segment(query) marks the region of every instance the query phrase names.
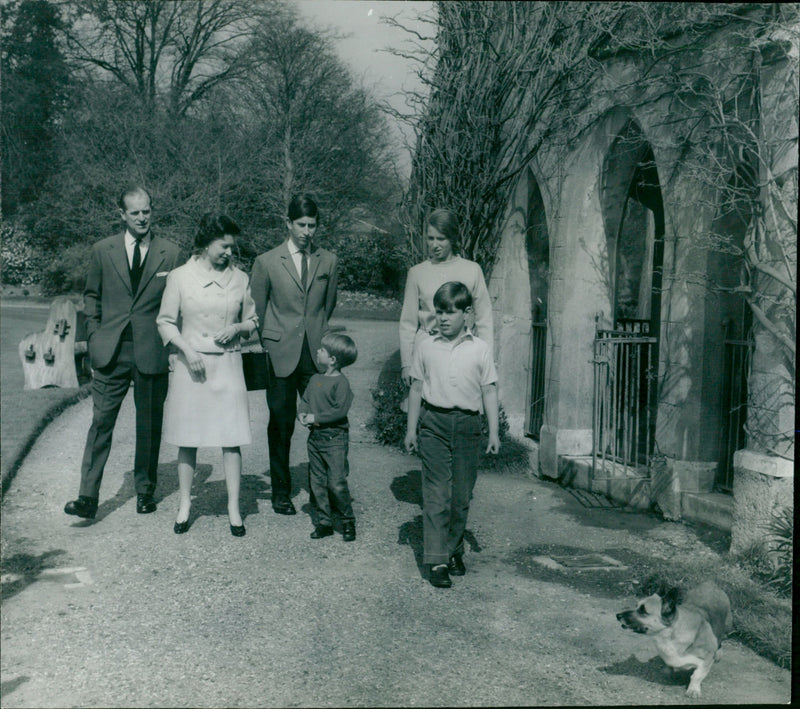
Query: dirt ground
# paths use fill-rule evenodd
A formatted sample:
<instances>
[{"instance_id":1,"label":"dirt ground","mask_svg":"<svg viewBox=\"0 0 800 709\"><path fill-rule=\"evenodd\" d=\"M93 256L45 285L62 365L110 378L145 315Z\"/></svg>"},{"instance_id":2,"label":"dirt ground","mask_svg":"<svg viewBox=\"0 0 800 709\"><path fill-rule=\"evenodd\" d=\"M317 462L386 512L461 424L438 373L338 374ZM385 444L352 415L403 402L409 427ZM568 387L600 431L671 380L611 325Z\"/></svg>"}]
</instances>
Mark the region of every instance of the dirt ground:
<instances>
[{"instance_id":1,"label":"dirt ground","mask_svg":"<svg viewBox=\"0 0 800 709\"><path fill-rule=\"evenodd\" d=\"M239 540L229 534L219 450L201 450L189 533L178 537L171 532L177 505L176 450L166 444L162 449L157 513L137 516L131 468L134 433L132 400L125 401L106 471L97 520L86 522L64 515L63 504L76 495L83 442L91 417L91 401L78 403L50 425L26 459L2 504L2 707L454 706L784 704L791 700L791 675L732 639L704 682L701 700L686 698L687 674L667 675L648 638L621 629L614 615L634 602L633 569L679 554L720 556L715 543L685 526L621 510L588 508L559 485L520 475L480 474L470 515L465 575L448 590L431 588L421 567L421 519L418 458L375 444L365 425L370 415L370 389L396 345L396 324L346 320L343 324L359 345L359 360L347 372L356 396L351 418L351 484L358 531L356 543L344 544L340 535L312 542L306 479L305 433L297 428L292 453L296 517L282 517L271 513L266 439L267 408L262 391L249 395L255 443L244 449L242 507L248 534Z\"/></svg>"}]
</instances>

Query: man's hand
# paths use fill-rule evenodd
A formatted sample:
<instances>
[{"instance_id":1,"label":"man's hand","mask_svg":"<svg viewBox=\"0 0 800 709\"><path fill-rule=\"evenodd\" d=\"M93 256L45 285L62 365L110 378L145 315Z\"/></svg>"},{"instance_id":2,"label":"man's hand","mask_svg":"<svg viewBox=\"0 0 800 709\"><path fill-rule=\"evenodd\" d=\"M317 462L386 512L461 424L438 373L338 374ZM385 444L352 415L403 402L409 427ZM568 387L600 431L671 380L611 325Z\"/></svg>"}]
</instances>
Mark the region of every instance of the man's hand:
<instances>
[{"instance_id":1,"label":"man's hand","mask_svg":"<svg viewBox=\"0 0 800 709\"><path fill-rule=\"evenodd\" d=\"M406 367L402 367L401 372L401 379L404 384L409 388L411 384L410 367Z\"/></svg>"},{"instance_id":2,"label":"man's hand","mask_svg":"<svg viewBox=\"0 0 800 709\"><path fill-rule=\"evenodd\" d=\"M314 414L306 412L298 413L297 417L300 423L305 426L309 426L315 422L315 418Z\"/></svg>"},{"instance_id":3,"label":"man's hand","mask_svg":"<svg viewBox=\"0 0 800 709\"><path fill-rule=\"evenodd\" d=\"M417 451L417 437L416 432L410 431L406 434L404 442L406 450L410 453Z\"/></svg>"},{"instance_id":4,"label":"man's hand","mask_svg":"<svg viewBox=\"0 0 800 709\"><path fill-rule=\"evenodd\" d=\"M499 452L500 444L499 437L496 435L490 435L486 451L486 453L496 454Z\"/></svg>"}]
</instances>

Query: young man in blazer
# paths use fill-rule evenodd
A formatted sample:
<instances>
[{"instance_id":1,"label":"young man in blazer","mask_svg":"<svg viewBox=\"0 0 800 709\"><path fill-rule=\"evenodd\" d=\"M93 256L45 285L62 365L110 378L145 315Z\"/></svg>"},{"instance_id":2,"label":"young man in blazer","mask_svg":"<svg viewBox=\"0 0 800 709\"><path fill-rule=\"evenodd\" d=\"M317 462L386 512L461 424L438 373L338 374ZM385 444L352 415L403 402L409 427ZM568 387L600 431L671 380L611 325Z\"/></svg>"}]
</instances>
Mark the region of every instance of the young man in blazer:
<instances>
[{"instance_id":1,"label":"young man in blazer","mask_svg":"<svg viewBox=\"0 0 800 709\"><path fill-rule=\"evenodd\" d=\"M156 322L167 273L179 264L179 247L171 242L151 235L151 197L144 188L135 187L122 192L118 203L122 220L126 227L123 233L102 240L94 245L84 293L89 351L93 368L93 419L88 434L82 463L79 497L65 505L66 514L92 519L96 514L103 471L110 451L112 436L120 407L132 382L136 412L136 434L134 474L138 513L151 513L157 508L153 496L156 487L158 458L161 436L163 406L168 384L168 356L157 331Z\"/></svg>"},{"instance_id":2,"label":"young man in blazer","mask_svg":"<svg viewBox=\"0 0 800 709\"><path fill-rule=\"evenodd\" d=\"M250 285L259 322L261 342L267 354L267 399L269 411L268 436L273 511L279 514L292 515L297 513L291 500L291 478L289 466L290 442L294 430L298 395L302 395L312 375L318 371L313 353L317 351L336 303L338 271L337 257L325 249L314 247L313 239L318 223L318 207L309 195L293 197L289 205L287 223L289 237L286 242L256 258L253 266Z\"/></svg>"}]
</instances>

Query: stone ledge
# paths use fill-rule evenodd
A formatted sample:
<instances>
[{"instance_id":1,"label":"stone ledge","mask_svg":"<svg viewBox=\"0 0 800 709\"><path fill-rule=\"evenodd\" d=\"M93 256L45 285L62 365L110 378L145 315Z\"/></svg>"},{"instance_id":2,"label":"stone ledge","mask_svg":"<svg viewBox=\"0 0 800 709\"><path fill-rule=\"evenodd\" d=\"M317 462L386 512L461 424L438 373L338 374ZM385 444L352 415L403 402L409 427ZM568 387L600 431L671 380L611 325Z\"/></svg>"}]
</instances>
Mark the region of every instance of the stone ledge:
<instances>
[{"instance_id":1,"label":"stone ledge","mask_svg":"<svg viewBox=\"0 0 800 709\"><path fill-rule=\"evenodd\" d=\"M592 458L588 456L559 456L559 474L558 481L563 485L605 495L615 501L642 511L649 509L651 505L651 481L647 479L621 476L617 479L599 480L592 480ZM727 532L731 532L733 521L734 501L732 496L724 493L708 493L680 492L680 513L676 520L706 524Z\"/></svg>"},{"instance_id":2,"label":"stone ledge","mask_svg":"<svg viewBox=\"0 0 800 709\"><path fill-rule=\"evenodd\" d=\"M734 469L737 470L754 472L771 477L779 478L794 477L794 466L793 461L783 458L768 455L754 451L744 449L734 452Z\"/></svg>"},{"instance_id":3,"label":"stone ledge","mask_svg":"<svg viewBox=\"0 0 800 709\"><path fill-rule=\"evenodd\" d=\"M734 505L733 496L722 493L682 493L681 510L682 519L687 521L703 523L728 532L732 529Z\"/></svg>"}]
</instances>

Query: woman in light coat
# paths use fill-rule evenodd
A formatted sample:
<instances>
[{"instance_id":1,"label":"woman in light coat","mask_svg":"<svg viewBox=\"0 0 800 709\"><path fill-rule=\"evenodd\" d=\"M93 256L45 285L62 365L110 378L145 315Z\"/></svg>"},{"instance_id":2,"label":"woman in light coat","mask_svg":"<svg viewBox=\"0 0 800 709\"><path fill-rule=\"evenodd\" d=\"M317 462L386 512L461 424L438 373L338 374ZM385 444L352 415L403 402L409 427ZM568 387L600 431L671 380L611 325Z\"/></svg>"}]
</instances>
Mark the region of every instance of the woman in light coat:
<instances>
[{"instance_id":1,"label":"woman in light coat","mask_svg":"<svg viewBox=\"0 0 800 709\"><path fill-rule=\"evenodd\" d=\"M188 531L191 502L191 486L196 464L197 448L201 446L221 446L228 497L228 511L231 534L243 537L245 530L239 508L239 494L241 474L241 445L251 443L248 401L242 367L240 338L246 339L257 326L255 307L249 288L247 275L231 264L234 236L240 232L234 221L224 215L205 214L201 220L194 244L195 251L189 262L169 273L157 321L158 329L164 343L176 348L164 412L164 440L179 446L178 469L180 500L174 531L178 535Z\"/></svg>"}]
</instances>

